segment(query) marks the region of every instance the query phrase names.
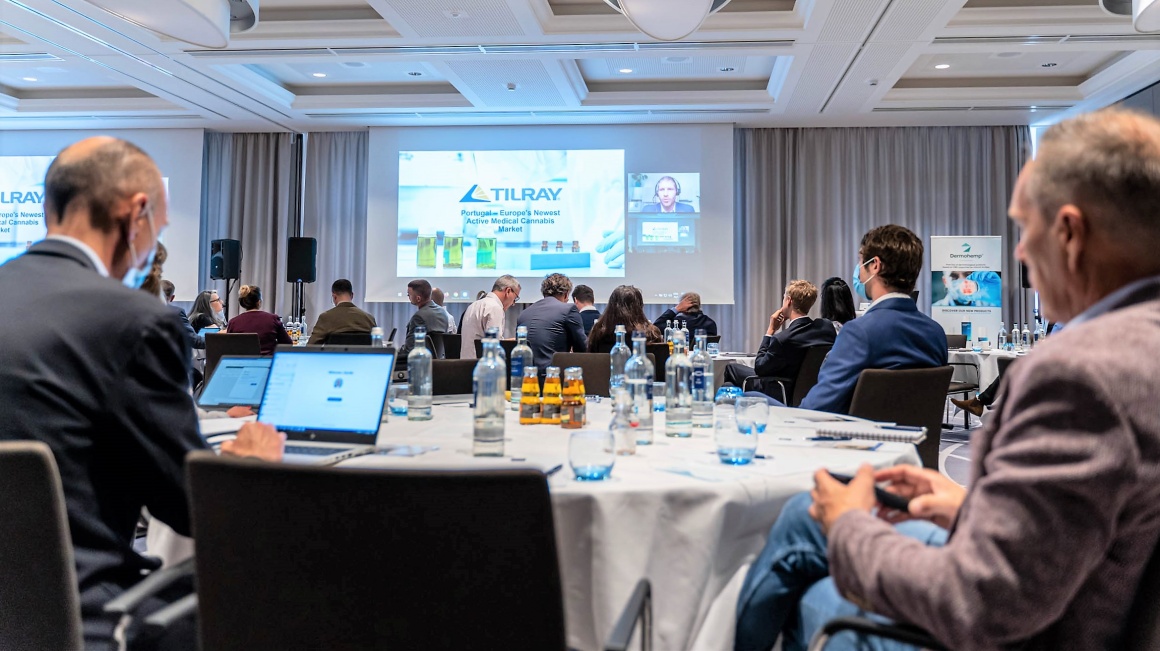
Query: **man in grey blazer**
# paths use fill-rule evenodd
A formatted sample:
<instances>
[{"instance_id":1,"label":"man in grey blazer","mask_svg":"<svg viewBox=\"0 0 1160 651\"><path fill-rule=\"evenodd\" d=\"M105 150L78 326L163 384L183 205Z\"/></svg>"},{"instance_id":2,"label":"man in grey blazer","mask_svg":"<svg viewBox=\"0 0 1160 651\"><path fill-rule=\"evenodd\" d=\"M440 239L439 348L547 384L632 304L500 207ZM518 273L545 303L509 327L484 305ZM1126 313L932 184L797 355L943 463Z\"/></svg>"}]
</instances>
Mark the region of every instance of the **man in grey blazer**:
<instances>
[{"instance_id":1,"label":"man in grey blazer","mask_svg":"<svg viewBox=\"0 0 1160 651\"><path fill-rule=\"evenodd\" d=\"M547 276L541 284L542 299L524 309L516 324L528 327L528 345L532 350L534 362L542 376L555 352L587 352L587 342L580 314L575 304L567 302L573 283L564 274L554 273Z\"/></svg>"},{"instance_id":2,"label":"man in grey blazer","mask_svg":"<svg viewBox=\"0 0 1160 651\"><path fill-rule=\"evenodd\" d=\"M1021 234L1015 254L1027 265L1045 315L1069 325L1008 371L1004 399L992 419L972 440L972 479L965 490L935 471L903 466L877 472L864 466L847 487L820 469L812 494L790 499L771 531L768 544L749 571L739 601L736 649L768 649L780 632L786 648L795 648L829 618L866 611L921 627L953 649L1122 649L1124 628L1138 583L1160 537L1160 378L1154 363L1160 355L1160 168L1160 121L1123 111L1103 111L1056 124L1043 135L1036 159L1023 168L1009 211ZM908 513L874 511L876 481L911 499Z\"/></svg>"}]
</instances>

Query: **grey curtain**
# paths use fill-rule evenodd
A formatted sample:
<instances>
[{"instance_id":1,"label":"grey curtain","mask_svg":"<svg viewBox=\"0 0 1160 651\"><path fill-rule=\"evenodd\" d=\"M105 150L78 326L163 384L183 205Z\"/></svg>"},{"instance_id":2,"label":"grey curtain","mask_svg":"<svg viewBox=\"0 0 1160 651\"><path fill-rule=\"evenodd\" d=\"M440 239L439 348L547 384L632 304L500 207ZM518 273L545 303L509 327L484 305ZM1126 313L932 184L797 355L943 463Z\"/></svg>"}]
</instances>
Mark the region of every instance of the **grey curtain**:
<instances>
[{"instance_id":1,"label":"grey curtain","mask_svg":"<svg viewBox=\"0 0 1160 651\"><path fill-rule=\"evenodd\" d=\"M1006 321L1021 320L1030 312L1030 293L1019 289L1018 264L1013 254L1019 233L1007 218L1007 207L1017 174L1031 150L1031 136L1028 127L993 127L778 129L738 129L735 133L735 306L707 306L705 310L719 322L724 349L755 350L788 281L801 278L818 284L834 275L850 281L862 235L875 226L896 222L914 231L928 248L931 235L1002 235L1006 251L1004 309ZM920 309L929 313L930 279L926 272L919 278ZM929 272L929 250L924 268Z\"/></svg>"},{"instance_id":2,"label":"grey curtain","mask_svg":"<svg viewBox=\"0 0 1160 651\"><path fill-rule=\"evenodd\" d=\"M214 239L236 239L242 242L241 284L257 284L263 292L263 309L280 314L288 312L291 306L290 284L285 283L286 240L293 232L292 217L297 194L293 184L295 161L294 134L266 133L220 133L206 132L203 165L200 280L202 288L217 288L223 295L226 283L209 279L209 242ZM229 315L238 315L237 292L231 291Z\"/></svg>"}]
</instances>

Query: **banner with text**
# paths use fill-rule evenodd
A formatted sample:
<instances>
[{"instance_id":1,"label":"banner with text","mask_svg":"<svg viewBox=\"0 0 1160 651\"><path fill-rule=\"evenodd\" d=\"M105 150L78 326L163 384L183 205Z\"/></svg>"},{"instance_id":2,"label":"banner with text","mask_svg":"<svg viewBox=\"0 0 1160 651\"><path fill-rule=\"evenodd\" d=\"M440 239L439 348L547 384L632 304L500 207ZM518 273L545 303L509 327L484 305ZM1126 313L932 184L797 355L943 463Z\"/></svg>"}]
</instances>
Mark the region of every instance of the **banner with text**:
<instances>
[{"instance_id":1,"label":"banner with text","mask_svg":"<svg viewBox=\"0 0 1160 651\"><path fill-rule=\"evenodd\" d=\"M994 346L1002 317L1002 277L1003 247L1002 236L936 236L931 238L931 315L949 334L968 334L968 342L985 348Z\"/></svg>"}]
</instances>

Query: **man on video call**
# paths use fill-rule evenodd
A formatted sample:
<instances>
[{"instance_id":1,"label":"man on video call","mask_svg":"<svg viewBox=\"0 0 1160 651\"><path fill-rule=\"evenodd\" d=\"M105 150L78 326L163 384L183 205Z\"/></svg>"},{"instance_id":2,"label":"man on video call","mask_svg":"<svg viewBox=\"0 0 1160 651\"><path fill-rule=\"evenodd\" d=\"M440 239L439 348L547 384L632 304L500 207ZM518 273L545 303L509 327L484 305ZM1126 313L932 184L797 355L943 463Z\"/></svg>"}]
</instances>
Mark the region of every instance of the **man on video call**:
<instances>
[{"instance_id":1,"label":"man on video call","mask_svg":"<svg viewBox=\"0 0 1160 651\"><path fill-rule=\"evenodd\" d=\"M660 178L654 187L654 198L657 202L644 205L641 212L650 213L692 213L696 211L691 204L679 202L681 191L680 184L671 176L666 175Z\"/></svg>"}]
</instances>

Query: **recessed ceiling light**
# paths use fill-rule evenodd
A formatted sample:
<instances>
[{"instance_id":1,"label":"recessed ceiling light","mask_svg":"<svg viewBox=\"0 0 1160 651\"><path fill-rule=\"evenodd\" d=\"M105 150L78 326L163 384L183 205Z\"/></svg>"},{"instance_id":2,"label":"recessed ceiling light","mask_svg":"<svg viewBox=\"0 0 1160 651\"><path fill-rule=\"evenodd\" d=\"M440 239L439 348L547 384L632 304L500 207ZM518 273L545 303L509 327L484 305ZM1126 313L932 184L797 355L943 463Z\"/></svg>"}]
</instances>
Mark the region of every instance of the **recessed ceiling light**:
<instances>
[{"instance_id":1,"label":"recessed ceiling light","mask_svg":"<svg viewBox=\"0 0 1160 651\"><path fill-rule=\"evenodd\" d=\"M944 70L950 68L950 64L942 64L934 65L935 69Z\"/></svg>"},{"instance_id":2,"label":"recessed ceiling light","mask_svg":"<svg viewBox=\"0 0 1160 651\"><path fill-rule=\"evenodd\" d=\"M38 81L38 78L34 77L22 77L23 81L30 82L34 82Z\"/></svg>"},{"instance_id":3,"label":"recessed ceiling light","mask_svg":"<svg viewBox=\"0 0 1160 651\"><path fill-rule=\"evenodd\" d=\"M734 67L726 66L724 67L720 67L719 70L721 72L731 72L736 70L736 68Z\"/></svg>"},{"instance_id":4,"label":"recessed ceiling light","mask_svg":"<svg viewBox=\"0 0 1160 651\"><path fill-rule=\"evenodd\" d=\"M466 11L459 9L443 10L442 13L443 15L448 18L457 20L462 19L469 17L469 15Z\"/></svg>"},{"instance_id":5,"label":"recessed ceiling light","mask_svg":"<svg viewBox=\"0 0 1160 651\"><path fill-rule=\"evenodd\" d=\"M1058 63L1052 62L1049 62L1041 64L1041 67L1045 68L1049 68L1056 67Z\"/></svg>"},{"instance_id":6,"label":"recessed ceiling light","mask_svg":"<svg viewBox=\"0 0 1160 651\"><path fill-rule=\"evenodd\" d=\"M407 74L414 77L422 76L423 73L418 71L409 71Z\"/></svg>"},{"instance_id":7,"label":"recessed ceiling light","mask_svg":"<svg viewBox=\"0 0 1160 651\"><path fill-rule=\"evenodd\" d=\"M634 70L631 68L622 68L617 72L624 74L628 74L633 72Z\"/></svg>"},{"instance_id":8,"label":"recessed ceiling light","mask_svg":"<svg viewBox=\"0 0 1160 651\"><path fill-rule=\"evenodd\" d=\"M317 73L312 73L312 76L316 78L325 78L327 75L324 73L315 72Z\"/></svg>"},{"instance_id":9,"label":"recessed ceiling light","mask_svg":"<svg viewBox=\"0 0 1160 651\"><path fill-rule=\"evenodd\" d=\"M513 82L510 82L506 84L506 90L510 92L513 92L517 90L517 84Z\"/></svg>"}]
</instances>

